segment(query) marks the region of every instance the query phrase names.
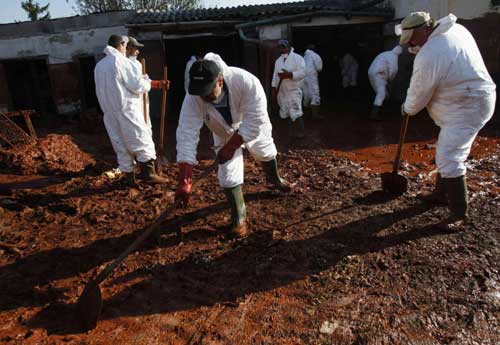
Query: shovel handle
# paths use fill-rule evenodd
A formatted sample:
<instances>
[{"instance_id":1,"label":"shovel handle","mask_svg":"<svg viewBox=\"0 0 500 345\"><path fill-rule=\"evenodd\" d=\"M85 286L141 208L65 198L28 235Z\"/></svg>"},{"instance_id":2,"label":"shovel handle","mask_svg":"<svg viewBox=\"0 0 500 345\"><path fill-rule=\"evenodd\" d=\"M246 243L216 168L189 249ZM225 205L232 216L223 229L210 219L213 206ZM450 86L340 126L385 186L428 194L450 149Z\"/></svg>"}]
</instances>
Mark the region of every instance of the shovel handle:
<instances>
[{"instance_id":1,"label":"shovel handle","mask_svg":"<svg viewBox=\"0 0 500 345\"><path fill-rule=\"evenodd\" d=\"M149 227L128 247L111 263L102 270L93 282L97 285L100 284L109 274L113 272L116 267L121 264L121 263L130 253L134 251L164 222L168 215L180 205L182 199L177 199L171 206L167 207ZM215 161L203 171L200 175L193 183L192 188L196 187L199 183L207 177L217 168L218 164L217 160L213 160Z\"/></svg>"},{"instance_id":2,"label":"shovel handle","mask_svg":"<svg viewBox=\"0 0 500 345\"><path fill-rule=\"evenodd\" d=\"M143 96L143 110L144 120L147 125L147 93L144 93ZM142 74L145 75L146 73L146 62L144 58L142 58L141 61L142 70Z\"/></svg>"},{"instance_id":3,"label":"shovel handle","mask_svg":"<svg viewBox=\"0 0 500 345\"><path fill-rule=\"evenodd\" d=\"M162 94L161 114L160 129L160 141L159 152L161 156L163 156L164 148L164 142L165 120L167 108L167 89L163 87ZM167 66L163 66L163 79L167 84L168 80L168 73Z\"/></svg>"},{"instance_id":4,"label":"shovel handle","mask_svg":"<svg viewBox=\"0 0 500 345\"><path fill-rule=\"evenodd\" d=\"M410 116L408 115L404 115L401 124L400 134L399 137L399 141L397 150L396 157L393 164L393 173L397 175L398 169L399 171L401 157L403 146L405 139Z\"/></svg>"}]
</instances>

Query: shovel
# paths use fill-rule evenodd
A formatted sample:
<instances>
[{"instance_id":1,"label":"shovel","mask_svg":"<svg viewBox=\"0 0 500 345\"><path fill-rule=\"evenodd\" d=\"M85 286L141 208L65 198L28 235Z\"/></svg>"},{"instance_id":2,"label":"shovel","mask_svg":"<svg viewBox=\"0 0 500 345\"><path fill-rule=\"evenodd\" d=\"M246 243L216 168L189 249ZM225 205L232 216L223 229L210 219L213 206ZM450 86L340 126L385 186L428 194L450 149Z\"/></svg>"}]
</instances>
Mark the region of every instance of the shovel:
<instances>
[{"instance_id":1,"label":"shovel","mask_svg":"<svg viewBox=\"0 0 500 345\"><path fill-rule=\"evenodd\" d=\"M95 279L89 281L86 285L82 293L78 299L76 309L76 316L86 331L95 328L101 312L102 306L102 297L99 285L118 267L127 256L138 248L165 220L169 214L180 205L181 200L179 198L159 216L133 243L112 262L103 269ZM193 183L193 188L199 184L203 180L219 165L216 159L209 167L207 167Z\"/></svg>"},{"instance_id":2,"label":"shovel","mask_svg":"<svg viewBox=\"0 0 500 345\"><path fill-rule=\"evenodd\" d=\"M147 97L148 97L147 93L143 93L143 110L144 120L146 124L148 123L147 108ZM144 58L142 58L141 61L142 70L142 74L145 75L146 73L146 62Z\"/></svg>"},{"instance_id":3,"label":"shovel","mask_svg":"<svg viewBox=\"0 0 500 345\"><path fill-rule=\"evenodd\" d=\"M395 160L393 164L393 171L390 173L388 172L381 174L382 186L383 191L391 193L391 194L400 195L406 192L408 187L408 183L407 178L403 176L398 174L398 172L400 165L400 160L403 146L407 130L409 119L409 115L405 115L402 120L399 141Z\"/></svg>"},{"instance_id":4,"label":"shovel","mask_svg":"<svg viewBox=\"0 0 500 345\"><path fill-rule=\"evenodd\" d=\"M157 160L156 161L156 167L157 173L161 173L161 166L167 164L168 160L164 153L164 141L165 123L165 119L167 108L167 90L164 88L162 91L161 117L160 126L160 140ZM163 71L163 80L168 83L168 73L167 68L168 67L164 66Z\"/></svg>"}]
</instances>

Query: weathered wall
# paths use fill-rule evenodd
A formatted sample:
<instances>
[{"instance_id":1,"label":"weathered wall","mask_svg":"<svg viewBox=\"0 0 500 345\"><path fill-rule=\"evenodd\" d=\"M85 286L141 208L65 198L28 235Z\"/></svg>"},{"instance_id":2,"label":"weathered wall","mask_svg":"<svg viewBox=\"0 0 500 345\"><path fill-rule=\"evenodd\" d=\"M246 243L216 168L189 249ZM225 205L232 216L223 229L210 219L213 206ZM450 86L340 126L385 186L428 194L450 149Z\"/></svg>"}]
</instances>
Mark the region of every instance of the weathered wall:
<instances>
[{"instance_id":1,"label":"weathered wall","mask_svg":"<svg viewBox=\"0 0 500 345\"><path fill-rule=\"evenodd\" d=\"M78 66L74 63L64 63L62 64L53 64L48 66L48 71L51 82L53 99L59 114L78 112L81 103L80 98L81 98Z\"/></svg>"}]
</instances>

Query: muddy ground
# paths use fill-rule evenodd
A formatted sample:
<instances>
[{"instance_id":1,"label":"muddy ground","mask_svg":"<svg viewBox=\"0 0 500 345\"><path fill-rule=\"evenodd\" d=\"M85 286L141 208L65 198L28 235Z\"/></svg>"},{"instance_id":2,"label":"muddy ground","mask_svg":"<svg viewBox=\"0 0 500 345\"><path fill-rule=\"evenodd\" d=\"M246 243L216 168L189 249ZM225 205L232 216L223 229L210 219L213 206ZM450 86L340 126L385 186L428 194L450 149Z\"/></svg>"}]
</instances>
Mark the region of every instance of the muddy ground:
<instances>
[{"instance_id":1,"label":"muddy ground","mask_svg":"<svg viewBox=\"0 0 500 345\"><path fill-rule=\"evenodd\" d=\"M171 185L130 189L100 173L115 166L113 152L103 130L90 134L82 133L77 123L56 125L38 130L43 138L49 133L68 134L79 148L93 158L96 163L81 172L21 175L3 168L0 179L0 344L423 344L500 344L500 316L499 235L498 216L500 212L500 126L492 121L476 140L468 164L472 222L459 232L445 232L436 225L448 215L445 207L432 207L414 198L419 191L432 188L434 149L437 130L423 114L411 120L408 140L403 153L403 172L410 180L410 191L397 198L380 192L379 172L390 170L399 131L399 117L392 113L380 124L366 121L361 111L327 111L328 121L306 121L307 138L300 142L287 142L287 129L281 121L274 120L282 175L296 184L293 193L283 194L267 189L260 167L250 157L246 160L244 189L252 235L245 239L232 239L225 234L230 212L213 174L194 193L189 208L172 213L157 235L135 252L101 285L105 305L96 329L82 333L74 317L74 305L86 282L125 249L163 209L171 204L177 170L173 164L163 170ZM196 174L209 165L214 153L202 148ZM168 132L167 146L172 149L173 127ZM208 147L206 131L201 146Z\"/></svg>"}]
</instances>

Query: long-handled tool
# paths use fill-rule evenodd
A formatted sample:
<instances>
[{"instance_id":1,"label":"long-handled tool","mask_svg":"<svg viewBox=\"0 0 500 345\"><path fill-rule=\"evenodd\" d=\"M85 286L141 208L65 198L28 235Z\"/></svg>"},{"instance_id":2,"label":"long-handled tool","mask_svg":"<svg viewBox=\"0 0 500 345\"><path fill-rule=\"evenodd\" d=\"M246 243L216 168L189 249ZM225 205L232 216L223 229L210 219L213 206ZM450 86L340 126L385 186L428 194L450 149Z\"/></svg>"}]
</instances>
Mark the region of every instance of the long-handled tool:
<instances>
[{"instance_id":1,"label":"long-handled tool","mask_svg":"<svg viewBox=\"0 0 500 345\"><path fill-rule=\"evenodd\" d=\"M405 115L402 120L399 141L395 160L393 164L393 170L391 173L387 172L381 175L382 185L382 189L387 192L398 195L406 192L408 187L408 183L407 178L403 176L398 174L398 172L400 165L400 160L403 146L407 130L409 119L409 115Z\"/></svg>"},{"instance_id":2,"label":"long-handled tool","mask_svg":"<svg viewBox=\"0 0 500 345\"><path fill-rule=\"evenodd\" d=\"M144 120L147 125L148 120L147 109L147 97L148 97L147 93L144 93L143 96L143 108ZM142 70L142 74L145 75L146 73L146 63L144 58L141 59Z\"/></svg>"},{"instance_id":3,"label":"long-handled tool","mask_svg":"<svg viewBox=\"0 0 500 345\"><path fill-rule=\"evenodd\" d=\"M165 156L164 151L164 144L165 124L165 120L167 109L167 88L163 88L162 93L161 117L160 126L160 139L158 152L158 156L156 161L158 166L156 167L157 173L161 173L161 166L169 162ZM163 80L168 84L168 71L166 66L164 66L163 71Z\"/></svg>"},{"instance_id":4,"label":"long-handled tool","mask_svg":"<svg viewBox=\"0 0 500 345\"><path fill-rule=\"evenodd\" d=\"M178 199L159 216L131 245L112 262L103 269L95 279L89 281L78 299L77 304L76 316L86 330L94 329L101 313L102 305L102 297L99 285L102 282L118 267L127 256L138 248L166 219L170 212L179 206L181 201ZM193 188L195 187L215 170L218 164L216 159L209 167L207 167L193 183Z\"/></svg>"}]
</instances>

